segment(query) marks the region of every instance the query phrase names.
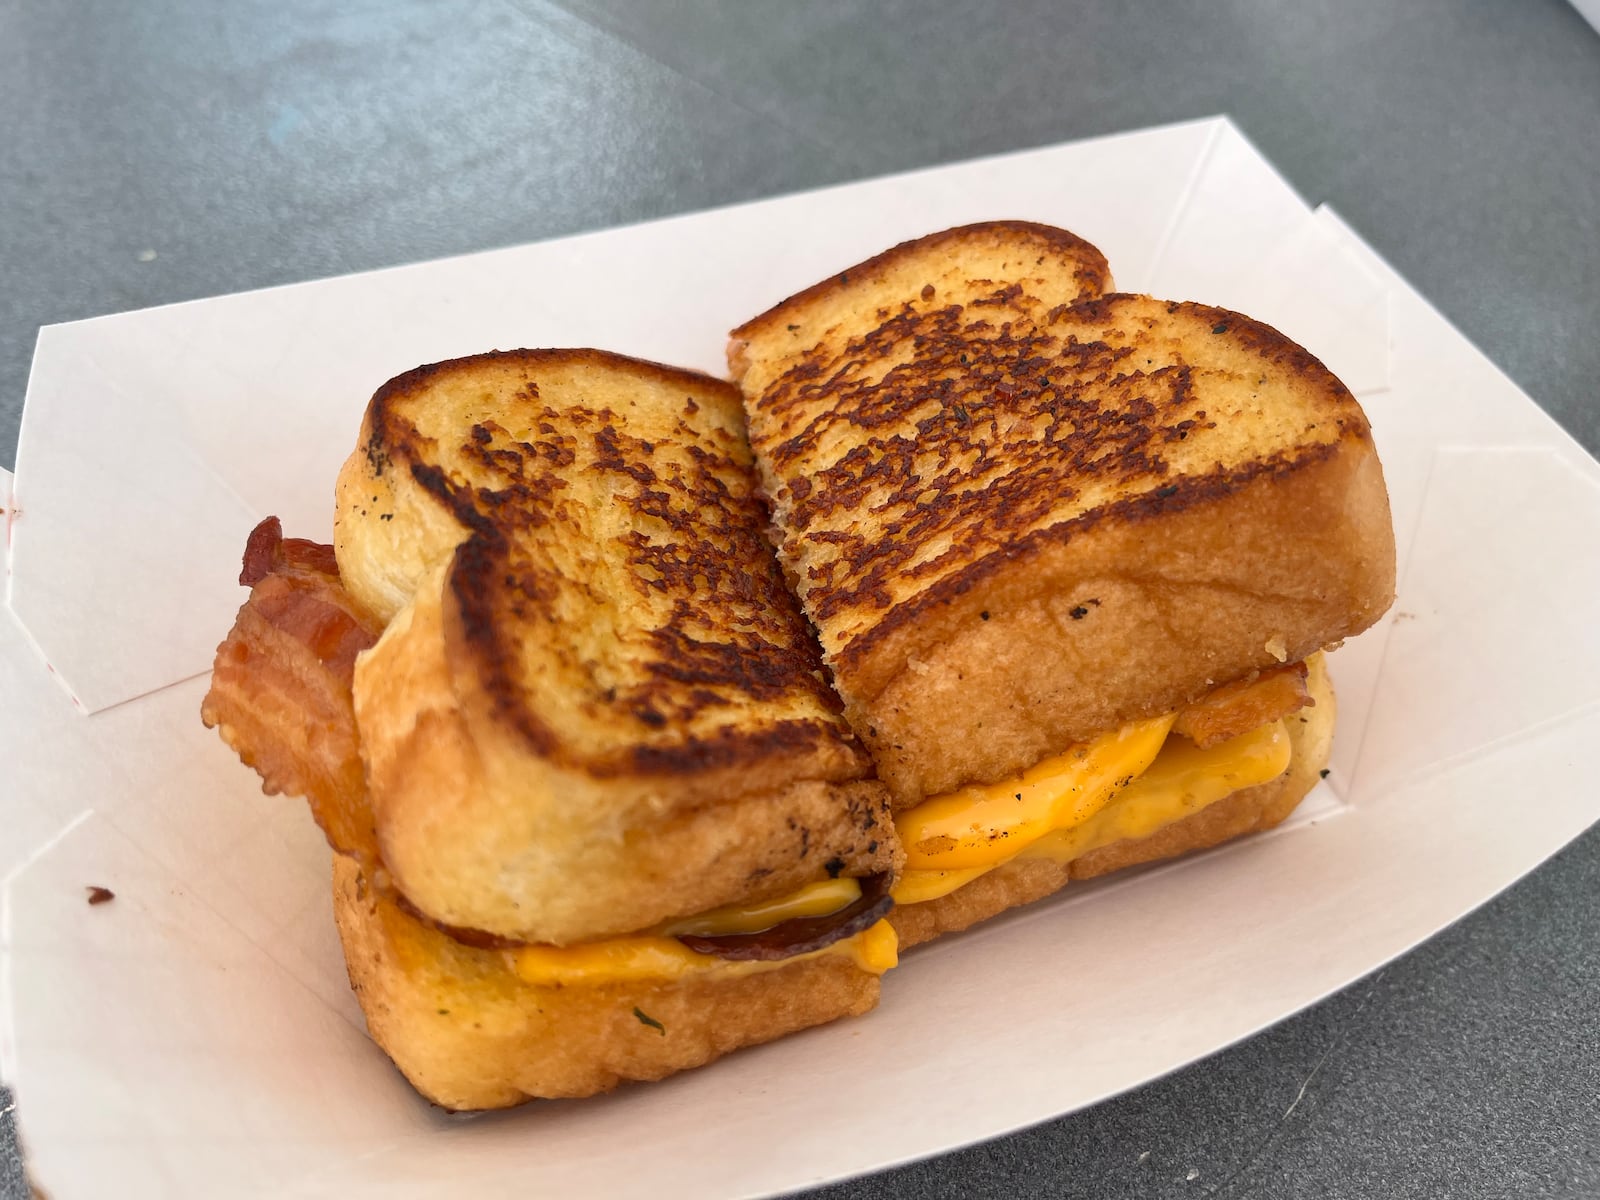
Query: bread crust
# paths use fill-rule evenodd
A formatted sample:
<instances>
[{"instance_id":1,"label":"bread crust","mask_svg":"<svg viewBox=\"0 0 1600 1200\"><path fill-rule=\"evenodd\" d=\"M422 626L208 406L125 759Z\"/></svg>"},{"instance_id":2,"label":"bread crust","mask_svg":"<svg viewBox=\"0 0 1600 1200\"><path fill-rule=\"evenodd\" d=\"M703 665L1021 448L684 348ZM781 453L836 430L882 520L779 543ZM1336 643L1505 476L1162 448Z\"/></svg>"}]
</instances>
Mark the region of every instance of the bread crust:
<instances>
[{"instance_id":1,"label":"bread crust","mask_svg":"<svg viewBox=\"0 0 1600 1200\"><path fill-rule=\"evenodd\" d=\"M763 318L736 331L745 404L785 571L817 629L852 726L867 744L897 804L1013 773L1106 727L1177 706L1235 677L1299 657L1365 629L1393 601L1394 553L1387 494L1365 416L1346 388L1310 354L1264 324L1218 308L1118 294L1057 298L1081 284L1077 274L991 270L1002 228L897 248L897 291L860 282L805 293L781 306L786 324ZM909 286L919 268L942 281L926 295Z\"/></svg>"},{"instance_id":2,"label":"bread crust","mask_svg":"<svg viewBox=\"0 0 1600 1200\"><path fill-rule=\"evenodd\" d=\"M707 377L594 352L532 351L484 356L417 370L381 388L369 409L363 442L342 473L337 548L348 587L380 615L404 596L377 645L357 661L355 710L379 850L403 895L435 921L522 941L567 944L622 934L716 907L775 896L828 874L869 875L896 869L899 852L869 760L840 714L814 641L769 552L735 388Z\"/></svg>"},{"instance_id":3,"label":"bread crust","mask_svg":"<svg viewBox=\"0 0 1600 1200\"><path fill-rule=\"evenodd\" d=\"M904 950L947 933L959 932L1010 909L1048 897L1072 882L1217 846L1231 839L1272 828L1283 821L1318 782L1330 756L1337 711L1336 698L1320 655L1311 661L1307 683L1314 703L1284 719L1291 746L1291 763L1277 779L1238 791L1143 838L1121 840L1064 863L1047 858L1017 858L936 900L897 907L890 916Z\"/></svg>"},{"instance_id":4,"label":"bread crust","mask_svg":"<svg viewBox=\"0 0 1600 1200\"><path fill-rule=\"evenodd\" d=\"M582 1097L610 1090L623 1081L656 1079L710 1062L726 1053L873 1008L879 997L879 979L841 956L807 960L755 975L592 987L538 987L519 980L500 951L470 948L408 916L366 883L352 859L334 857L334 908L351 981L372 1036L420 1094L444 1108L459 1110L506 1108L534 1098Z\"/></svg>"}]
</instances>

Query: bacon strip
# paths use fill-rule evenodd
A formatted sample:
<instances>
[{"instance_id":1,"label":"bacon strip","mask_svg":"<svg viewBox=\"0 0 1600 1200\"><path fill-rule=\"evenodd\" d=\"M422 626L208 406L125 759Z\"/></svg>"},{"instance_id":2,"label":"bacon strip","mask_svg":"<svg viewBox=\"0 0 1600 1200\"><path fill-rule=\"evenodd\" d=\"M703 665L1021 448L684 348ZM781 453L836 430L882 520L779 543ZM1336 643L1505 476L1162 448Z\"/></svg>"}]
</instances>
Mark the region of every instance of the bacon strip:
<instances>
[{"instance_id":1,"label":"bacon strip","mask_svg":"<svg viewBox=\"0 0 1600 1200\"><path fill-rule=\"evenodd\" d=\"M1307 669L1305 662L1296 662L1262 672L1250 679L1240 680L1221 686L1179 712L1171 731L1187 737L1202 749L1239 736L1271 721L1277 720L1314 703L1306 687Z\"/></svg>"},{"instance_id":2,"label":"bacon strip","mask_svg":"<svg viewBox=\"0 0 1600 1200\"><path fill-rule=\"evenodd\" d=\"M887 915L894 906L887 873L861 879L861 897L844 909L820 916L793 919L756 933L713 936L679 935L678 940L692 950L734 961L774 961L820 950L863 931Z\"/></svg>"},{"instance_id":3,"label":"bacon strip","mask_svg":"<svg viewBox=\"0 0 1600 1200\"><path fill-rule=\"evenodd\" d=\"M359 752L352 697L355 656L375 642L380 631L360 613L340 583L332 547L300 539L284 539L278 518L268 517L250 533L239 581L253 589L216 654L211 687L201 705L201 717L263 779L263 792L304 796L333 848L370 864L377 862L376 841Z\"/></svg>"}]
</instances>

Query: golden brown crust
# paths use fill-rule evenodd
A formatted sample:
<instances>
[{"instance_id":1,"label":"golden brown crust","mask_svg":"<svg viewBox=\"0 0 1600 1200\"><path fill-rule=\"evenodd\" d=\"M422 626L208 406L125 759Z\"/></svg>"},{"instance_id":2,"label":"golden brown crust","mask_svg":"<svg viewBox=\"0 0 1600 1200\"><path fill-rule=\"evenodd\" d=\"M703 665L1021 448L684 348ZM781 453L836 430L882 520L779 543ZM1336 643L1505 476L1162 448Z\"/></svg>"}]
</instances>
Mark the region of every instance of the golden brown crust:
<instances>
[{"instance_id":1,"label":"golden brown crust","mask_svg":"<svg viewBox=\"0 0 1600 1200\"><path fill-rule=\"evenodd\" d=\"M923 903L900 906L890 916L905 949L947 933L958 932L1009 909L1050 896L1072 881L1089 879L1129 867L1170 858L1219 845L1240 836L1269 829L1283 821L1317 783L1330 755L1337 708L1332 687L1320 656L1312 661L1307 683L1314 705L1284 717L1293 751L1289 767L1275 780L1236 792L1143 838L1122 840L1091 851L1066 864L1044 857L1015 859L943 897Z\"/></svg>"},{"instance_id":2,"label":"golden brown crust","mask_svg":"<svg viewBox=\"0 0 1600 1200\"><path fill-rule=\"evenodd\" d=\"M1000 219L956 227L909 240L795 294L731 332L730 336L739 345L777 332L794 333L797 322L810 316L817 308L838 302L854 306L861 297L896 285L907 266L914 270L919 298L924 287L938 288L938 273L928 268L942 257L964 263L987 252L986 266L1003 269L1029 265L1071 280L1070 293L1073 298L1101 295L1112 287L1111 273L1103 254L1096 247L1069 231L1035 222Z\"/></svg>"},{"instance_id":3,"label":"golden brown crust","mask_svg":"<svg viewBox=\"0 0 1600 1200\"><path fill-rule=\"evenodd\" d=\"M766 542L735 388L704 376L592 352L494 354L418 370L381 389L368 412L365 439L342 473L337 548L346 586L376 612L405 595L378 645L357 664L355 707L379 847L403 895L434 920L517 940L569 944L633 931L670 918L777 894L827 874L868 875L896 869L899 853L866 755L839 714L808 627L782 581Z\"/></svg>"},{"instance_id":4,"label":"golden brown crust","mask_svg":"<svg viewBox=\"0 0 1600 1200\"><path fill-rule=\"evenodd\" d=\"M848 306L837 292L805 293L785 308L786 325L745 326L740 358L747 413L785 571L818 629L848 715L898 802L1010 774L1104 727L1185 703L1219 683L1303 655L1367 627L1392 601L1394 562L1387 498L1365 416L1351 394L1310 354L1262 323L1220 309L1127 295L1056 299L1079 281L1019 267L1012 278L989 269L997 254L986 238L963 260L964 240L951 238L925 259L900 253L896 283ZM919 264L942 280L926 297L909 284ZM1139 671L1116 669L1131 648L1143 659Z\"/></svg>"},{"instance_id":5,"label":"golden brown crust","mask_svg":"<svg viewBox=\"0 0 1600 1200\"><path fill-rule=\"evenodd\" d=\"M805 961L760 974L728 979L702 978L666 983L559 988L535 987L517 979L500 951L469 948L414 920L365 884L352 860L335 857L333 901L350 977L373 1037L418 1091L435 1103L456 1110L509 1107L533 1098L579 1097L607 1091L626 1080L651 1080L704 1064L728 1052L875 1007L879 980L840 956Z\"/></svg>"}]
</instances>

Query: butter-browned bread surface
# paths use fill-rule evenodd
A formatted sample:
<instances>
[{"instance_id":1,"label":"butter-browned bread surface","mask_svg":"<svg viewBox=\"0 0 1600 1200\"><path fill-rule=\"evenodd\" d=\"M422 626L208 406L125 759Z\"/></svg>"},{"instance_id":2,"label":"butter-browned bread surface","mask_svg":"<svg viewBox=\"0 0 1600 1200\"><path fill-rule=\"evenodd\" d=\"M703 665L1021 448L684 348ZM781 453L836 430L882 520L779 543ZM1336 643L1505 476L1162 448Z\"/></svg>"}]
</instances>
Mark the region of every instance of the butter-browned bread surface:
<instances>
[{"instance_id":1,"label":"butter-browned bread surface","mask_svg":"<svg viewBox=\"0 0 1600 1200\"><path fill-rule=\"evenodd\" d=\"M413 370L378 390L339 482L336 546L343 585L386 629L355 669L355 710L379 851L401 894L442 924L528 941L564 944L639 930L671 918L786 892L829 875L869 876L893 868L897 849L867 757L842 720L813 639L767 545L736 388L702 375L594 351L521 351L483 355Z\"/></svg>"}]
</instances>

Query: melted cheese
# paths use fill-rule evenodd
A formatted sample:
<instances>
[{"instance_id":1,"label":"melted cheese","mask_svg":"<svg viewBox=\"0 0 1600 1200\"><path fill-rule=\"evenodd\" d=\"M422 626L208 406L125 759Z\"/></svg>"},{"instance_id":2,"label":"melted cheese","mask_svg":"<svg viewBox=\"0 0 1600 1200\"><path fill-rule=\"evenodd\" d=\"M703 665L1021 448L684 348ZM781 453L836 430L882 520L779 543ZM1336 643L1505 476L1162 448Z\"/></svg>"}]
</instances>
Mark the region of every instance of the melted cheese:
<instances>
[{"instance_id":1,"label":"melted cheese","mask_svg":"<svg viewBox=\"0 0 1600 1200\"><path fill-rule=\"evenodd\" d=\"M1176 714L1129 724L1041 763L1016 778L993 785L970 786L927 801L896 818L896 825L907 854L907 869L948 871L996 865L1053 830L1081 824L1095 815L1115 793L1151 766L1162 746Z\"/></svg>"},{"instance_id":2,"label":"melted cheese","mask_svg":"<svg viewBox=\"0 0 1600 1200\"><path fill-rule=\"evenodd\" d=\"M774 961L731 961L693 951L674 938L649 935L617 938L571 947L527 946L507 951L513 971L525 982L538 986L593 986L629 982L666 982L693 974L727 978L775 970L794 963L829 957L849 958L859 969L879 976L898 964L898 940L890 923L881 920L864 931L818 951Z\"/></svg>"},{"instance_id":3,"label":"melted cheese","mask_svg":"<svg viewBox=\"0 0 1600 1200\"><path fill-rule=\"evenodd\" d=\"M1172 716L1130 725L1033 768L1017 781L966 789L933 799L903 815L897 822L908 850L908 868L892 892L897 903L912 904L939 898L1018 856L1045 856L1064 863L1119 840L1144 837L1243 788L1270 781L1287 769L1291 750L1282 721L1275 721L1203 751L1184 738L1166 738Z\"/></svg>"},{"instance_id":4,"label":"melted cheese","mask_svg":"<svg viewBox=\"0 0 1600 1200\"><path fill-rule=\"evenodd\" d=\"M1282 721L1273 721L1239 737L1201 751L1185 740L1173 739L1149 769L1094 818L1080 826L1056 831L1029 847L1024 854L1068 862L1116 841L1144 838L1211 805L1238 790L1272 781L1290 765L1291 745Z\"/></svg>"},{"instance_id":5,"label":"melted cheese","mask_svg":"<svg viewBox=\"0 0 1600 1200\"><path fill-rule=\"evenodd\" d=\"M838 911L860 899L860 883L854 878L838 878L813 882L790 894L776 899L745 905L731 905L665 924L654 931L665 936L688 934L703 936L720 936L760 932L783 922L799 918L822 916Z\"/></svg>"}]
</instances>

